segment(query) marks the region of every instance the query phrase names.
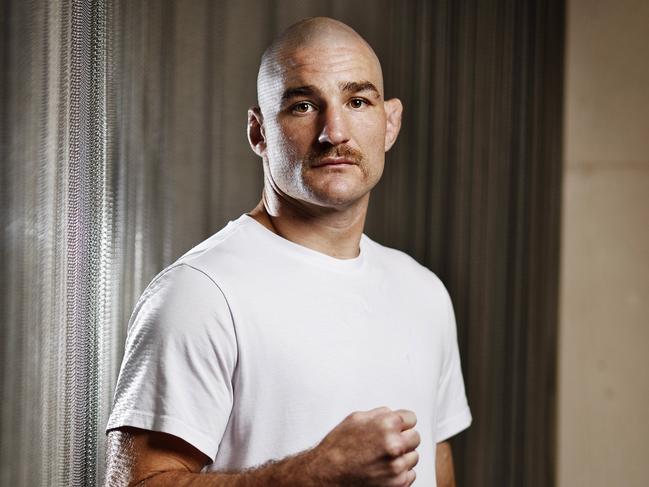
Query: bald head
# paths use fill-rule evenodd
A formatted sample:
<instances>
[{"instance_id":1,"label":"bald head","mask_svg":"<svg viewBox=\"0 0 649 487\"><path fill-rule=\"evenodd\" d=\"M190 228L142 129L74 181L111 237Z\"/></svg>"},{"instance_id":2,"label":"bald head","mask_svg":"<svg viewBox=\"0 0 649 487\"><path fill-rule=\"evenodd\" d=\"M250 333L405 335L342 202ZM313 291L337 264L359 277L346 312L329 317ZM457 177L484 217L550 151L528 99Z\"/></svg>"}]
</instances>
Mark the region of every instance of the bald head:
<instances>
[{"instance_id":1,"label":"bald head","mask_svg":"<svg viewBox=\"0 0 649 487\"><path fill-rule=\"evenodd\" d=\"M383 81L380 63L372 47L355 31L347 25L337 20L325 17L315 17L300 21L292 25L276 38L272 44L268 47L262 56L257 80L258 100L263 113L269 108L276 90L291 70L312 64L317 65L321 62L327 62L326 53L335 52L341 53L346 52L365 62L368 66L370 74L374 78L381 96L383 95ZM338 61L345 61L341 56Z\"/></svg>"},{"instance_id":2,"label":"bald head","mask_svg":"<svg viewBox=\"0 0 649 487\"><path fill-rule=\"evenodd\" d=\"M304 20L290 27L277 38L263 55L258 76L258 105L248 110L248 137L252 150L263 159L265 204L286 205L308 211L312 210L362 208L367 206L369 192L379 180L383 171L385 155L397 138L401 123L402 104L398 99L384 100L382 71L376 55L367 42L348 26L336 20L321 17Z\"/></svg>"}]
</instances>

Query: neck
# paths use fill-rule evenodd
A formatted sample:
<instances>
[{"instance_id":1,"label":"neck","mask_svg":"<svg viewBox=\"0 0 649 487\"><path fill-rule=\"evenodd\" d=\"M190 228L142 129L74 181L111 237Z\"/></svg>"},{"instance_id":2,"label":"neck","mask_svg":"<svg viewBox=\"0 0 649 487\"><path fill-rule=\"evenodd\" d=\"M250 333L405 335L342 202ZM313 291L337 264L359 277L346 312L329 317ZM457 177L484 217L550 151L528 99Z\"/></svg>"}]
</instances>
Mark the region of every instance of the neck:
<instances>
[{"instance_id":1,"label":"neck","mask_svg":"<svg viewBox=\"0 0 649 487\"><path fill-rule=\"evenodd\" d=\"M308 205L300 204L281 197L271 189L265 186L261 202L248 214L253 218L270 230L286 239L303 246L340 259L348 259L358 257L360 249L359 245L364 226L369 198L369 194L358 201L343 208L325 208Z\"/></svg>"}]
</instances>

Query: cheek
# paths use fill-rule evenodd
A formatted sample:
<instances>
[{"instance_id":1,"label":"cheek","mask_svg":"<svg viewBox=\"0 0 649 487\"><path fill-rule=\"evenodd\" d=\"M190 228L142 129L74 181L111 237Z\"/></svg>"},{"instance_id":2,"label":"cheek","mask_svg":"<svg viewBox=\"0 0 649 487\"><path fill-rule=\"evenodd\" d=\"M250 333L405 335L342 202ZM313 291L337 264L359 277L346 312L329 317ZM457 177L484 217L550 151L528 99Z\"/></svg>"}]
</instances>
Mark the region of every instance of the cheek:
<instances>
[{"instance_id":1,"label":"cheek","mask_svg":"<svg viewBox=\"0 0 649 487\"><path fill-rule=\"evenodd\" d=\"M267 151L270 162L276 162L280 160L284 160L292 152L293 136L286 132L284 128L276 124L272 125L268 124L266 130Z\"/></svg>"},{"instance_id":2,"label":"cheek","mask_svg":"<svg viewBox=\"0 0 649 487\"><path fill-rule=\"evenodd\" d=\"M278 124L273 129L268 138L269 144L273 146L278 153L282 153L287 155L296 156L303 152L304 148L308 148L310 144L308 129L297 124Z\"/></svg>"},{"instance_id":3,"label":"cheek","mask_svg":"<svg viewBox=\"0 0 649 487\"><path fill-rule=\"evenodd\" d=\"M385 153L384 149L385 145L385 122L380 119L374 118L367 121L360 131L359 136L363 138L361 143L367 162L366 177L375 183L380 179L384 169Z\"/></svg>"},{"instance_id":4,"label":"cheek","mask_svg":"<svg viewBox=\"0 0 649 487\"><path fill-rule=\"evenodd\" d=\"M357 130L357 135L367 142L371 143L373 145L380 141L383 148L386 130L386 118L378 115L374 112L368 112L355 123L359 130Z\"/></svg>"},{"instance_id":5,"label":"cheek","mask_svg":"<svg viewBox=\"0 0 649 487\"><path fill-rule=\"evenodd\" d=\"M358 133L359 141L364 147L364 152L375 161L377 157L381 158L384 156L385 130L385 124L374 119L362 126L362 127Z\"/></svg>"}]
</instances>

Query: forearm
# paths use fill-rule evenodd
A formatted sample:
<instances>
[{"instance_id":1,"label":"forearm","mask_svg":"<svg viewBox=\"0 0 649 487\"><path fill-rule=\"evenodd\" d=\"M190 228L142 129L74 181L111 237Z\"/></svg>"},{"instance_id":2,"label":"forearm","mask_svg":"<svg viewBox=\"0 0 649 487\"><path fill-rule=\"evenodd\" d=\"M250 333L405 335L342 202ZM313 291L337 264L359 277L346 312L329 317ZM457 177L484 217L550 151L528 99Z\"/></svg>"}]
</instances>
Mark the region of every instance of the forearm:
<instances>
[{"instance_id":1,"label":"forearm","mask_svg":"<svg viewBox=\"0 0 649 487\"><path fill-rule=\"evenodd\" d=\"M255 468L243 471L223 473L219 472L199 473L176 471L161 472L139 482L135 487L258 487L324 487L328 485L324 480L317 477L312 466L314 458L314 453L311 449L299 454L277 461L272 461Z\"/></svg>"},{"instance_id":2,"label":"forearm","mask_svg":"<svg viewBox=\"0 0 649 487\"><path fill-rule=\"evenodd\" d=\"M453 459L451 447L449 441L438 443L436 454L436 474L438 487L456 487Z\"/></svg>"},{"instance_id":3,"label":"forearm","mask_svg":"<svg viewBox=\"0 0 649 487\"><path fill-rule=\"evenodd\" d=\"M330 487L358 485L391 485L410 486L415 479L414 468L419 459L416 449L422 439L415 429L416 417L412 411L402 410L393 411L384 406L368 411L354 411L331 430L317 446L281 460L271 461L255 468L234 472L199 473L209 461L209 457L181 439L169 434L127 427L110 431L107 449L107 466L104 487Z\"/></svg>"}]
</instances>

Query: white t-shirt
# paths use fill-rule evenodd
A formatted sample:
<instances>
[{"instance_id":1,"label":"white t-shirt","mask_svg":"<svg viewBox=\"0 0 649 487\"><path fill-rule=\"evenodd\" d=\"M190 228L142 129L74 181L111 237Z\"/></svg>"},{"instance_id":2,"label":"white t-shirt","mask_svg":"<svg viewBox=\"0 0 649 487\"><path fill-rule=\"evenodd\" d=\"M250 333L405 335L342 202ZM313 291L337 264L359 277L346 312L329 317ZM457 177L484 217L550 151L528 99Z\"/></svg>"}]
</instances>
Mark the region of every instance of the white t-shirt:
<instances>
[{"instance_id":1,"label":"white t-shirt","mask_svg":"<svg viewBox=\"0 0 649 487\"><path fill-rule=\"evenodd\" d=\"M338 259L287 241L245 214L180 258L156 277L142 295L131 318L123 363L117 384L114 407L106 429L128 426L169 433L181 438L215 460L203 470L233 470L251 467L313 447L349 413L384 406L415 411L418 421L416 428L422 438L416 485L434 485L435 445L469 426L471 417L464 391L453 310L448 294L437 276L404 253L381 246L363 234L358 258Z\"/></svg>"}]
</instances>

